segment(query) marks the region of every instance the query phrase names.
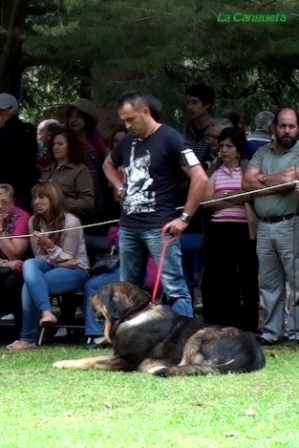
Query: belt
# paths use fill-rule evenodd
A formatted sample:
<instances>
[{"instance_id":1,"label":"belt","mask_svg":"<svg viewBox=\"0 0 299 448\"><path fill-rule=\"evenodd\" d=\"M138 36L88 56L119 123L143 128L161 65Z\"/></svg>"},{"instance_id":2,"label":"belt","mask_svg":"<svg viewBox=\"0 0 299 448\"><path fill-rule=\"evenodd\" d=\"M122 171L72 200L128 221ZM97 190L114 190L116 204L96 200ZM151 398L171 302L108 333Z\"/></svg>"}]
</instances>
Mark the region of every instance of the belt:
<instances>
[{"instance_id":1,"label":"belt","mask_svg":"<svg viewBox=\"0 0 299 448\"><path fill-rule=\"evenodd\" d=\"M281 216L271 217L267 217L261 218L259 219L263 222L271 223L275 223L283 221L292 219L295 216L299 216L299 212L295 213L297 214L292 213Z\"/></svg>"}]
</instances>

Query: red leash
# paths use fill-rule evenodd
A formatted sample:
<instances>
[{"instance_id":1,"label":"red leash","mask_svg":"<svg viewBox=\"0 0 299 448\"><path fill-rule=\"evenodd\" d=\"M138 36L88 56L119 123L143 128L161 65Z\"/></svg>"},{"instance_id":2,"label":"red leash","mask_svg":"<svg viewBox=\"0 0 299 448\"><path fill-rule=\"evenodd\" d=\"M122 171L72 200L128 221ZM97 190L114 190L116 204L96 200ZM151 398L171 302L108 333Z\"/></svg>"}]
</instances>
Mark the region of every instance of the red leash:
<instances>
[{"instance_id":1,"label":"red leash","mask_svg":"<svg viewBox=\"0 0 299 448\"><path fill-rule=\"evenodd\" d=\"M172 237L172 238L167 240L165 231L162 230L162 241L163 243L158 270L158 271L154 288L150 305L153 306L155 303L157 299L157 294L161 277L162 270L164 263L167 249L177 238L177 236Z\"/></svg>"}]
</instances>

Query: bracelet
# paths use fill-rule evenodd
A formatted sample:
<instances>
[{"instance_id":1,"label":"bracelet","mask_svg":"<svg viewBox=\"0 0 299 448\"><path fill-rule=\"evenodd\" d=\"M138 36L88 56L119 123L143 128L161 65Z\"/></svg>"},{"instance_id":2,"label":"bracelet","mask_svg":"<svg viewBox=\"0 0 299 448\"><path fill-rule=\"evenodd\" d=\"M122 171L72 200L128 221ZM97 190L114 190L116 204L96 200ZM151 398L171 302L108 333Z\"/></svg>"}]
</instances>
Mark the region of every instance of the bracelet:
<instances>
[{"instance_id":1,"label":"bracelet","mask_svg":"<svg viewBox=\"0 0 299 448\"><path fill-rule=\"evenodd\" d=\"M192 218L191 216L184 212L182 212L181 216L180 214L180 219L184 222L188 224L191 222L191 218Z\"/></svg>"}]
</instances>

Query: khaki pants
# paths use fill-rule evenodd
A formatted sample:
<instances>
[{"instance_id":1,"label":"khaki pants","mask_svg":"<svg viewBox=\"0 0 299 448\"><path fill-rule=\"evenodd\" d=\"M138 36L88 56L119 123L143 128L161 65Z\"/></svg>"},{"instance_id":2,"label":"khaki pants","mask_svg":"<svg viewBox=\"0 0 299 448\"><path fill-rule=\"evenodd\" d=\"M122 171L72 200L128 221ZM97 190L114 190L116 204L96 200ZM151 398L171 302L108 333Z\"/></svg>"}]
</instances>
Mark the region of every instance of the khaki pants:
<instances>
[{"instance_id":1,"label":"khaki pants","mask_svg":"<svg viewBox=\"0 0 299 448\"><path fill-rule=\"evenodd\" d=\"M295 338L299 340L299 218L297 217L289 220L273 223L260 222L258 226L257 245L257 252L259 260L259 286L262 305L265 311L265 319L262 330L262 337L271 342L280 341L286 333L290 339ZM293 293L290 298L289 313L285 315L286 293L286 282L290 283L290 289Z\"/></svg>"}]
</instances>

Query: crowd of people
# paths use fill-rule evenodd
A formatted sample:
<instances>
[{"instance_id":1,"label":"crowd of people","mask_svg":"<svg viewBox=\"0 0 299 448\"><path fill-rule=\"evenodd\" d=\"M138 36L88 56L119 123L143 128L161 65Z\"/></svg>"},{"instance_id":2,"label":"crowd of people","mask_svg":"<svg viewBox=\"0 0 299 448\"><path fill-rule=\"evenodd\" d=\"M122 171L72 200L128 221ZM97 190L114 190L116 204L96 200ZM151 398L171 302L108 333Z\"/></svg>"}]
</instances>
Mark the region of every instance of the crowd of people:
<instances>
[{"instance_id":1,"label":"crowd of people","mask_svg":"<svg viewBox=\"0 0 299 448\"><path fill-rule=\"evenodd\" d=\"M181 132L165 124L162 119L162 105L157 98L134 91L124 92L116 105L121 122L106 142L97 128L97 111L90 100L79 98L67 106L64 123L51 117L39 123L36 136L34 126L21 120L16 98L6 93L0 94L0 149L3 155L0 170L0 313L13 313L15 324L15 341L5 347L11 351L36 349L38 328L58 323L50 301L55 297L84 290L85 337L90 348L103 347L106 343L102 324L94 317L89 304L90 297L108 283L116 281L127 281L151 292L154 288L164 240L173 240L165 255L159 288L163 302L170 305L179 315L194 318L194 301L186 278L181 245L186 237L198 251L198 236L203 235L203 266L201 284L203 318L208 325L233 326L256 333L262 345L272 345L286 339L299 341L299 281L296 276L299 265L299 244L296 181L299 177L299 118L296 110L286 107L275 114L270 111L261 111L256 115L253 133L246 134L235 111L223 111L220 116L212 116L216 97L214 89L204 84L194 84L185 90L186 107L191 119ZM98 274L91 266L111 251L112 246L119 252L119 262L108 272ZM120 219L119 226L110 228L97 226L84 228L84 224L94 224L111 219ZM259 305L265 309L264 321L259 329ZM252 216L256 219L257 233L250 228ZM290 295L286 296L286 282L290 287Z\"/></svg>"}]
</instances>

